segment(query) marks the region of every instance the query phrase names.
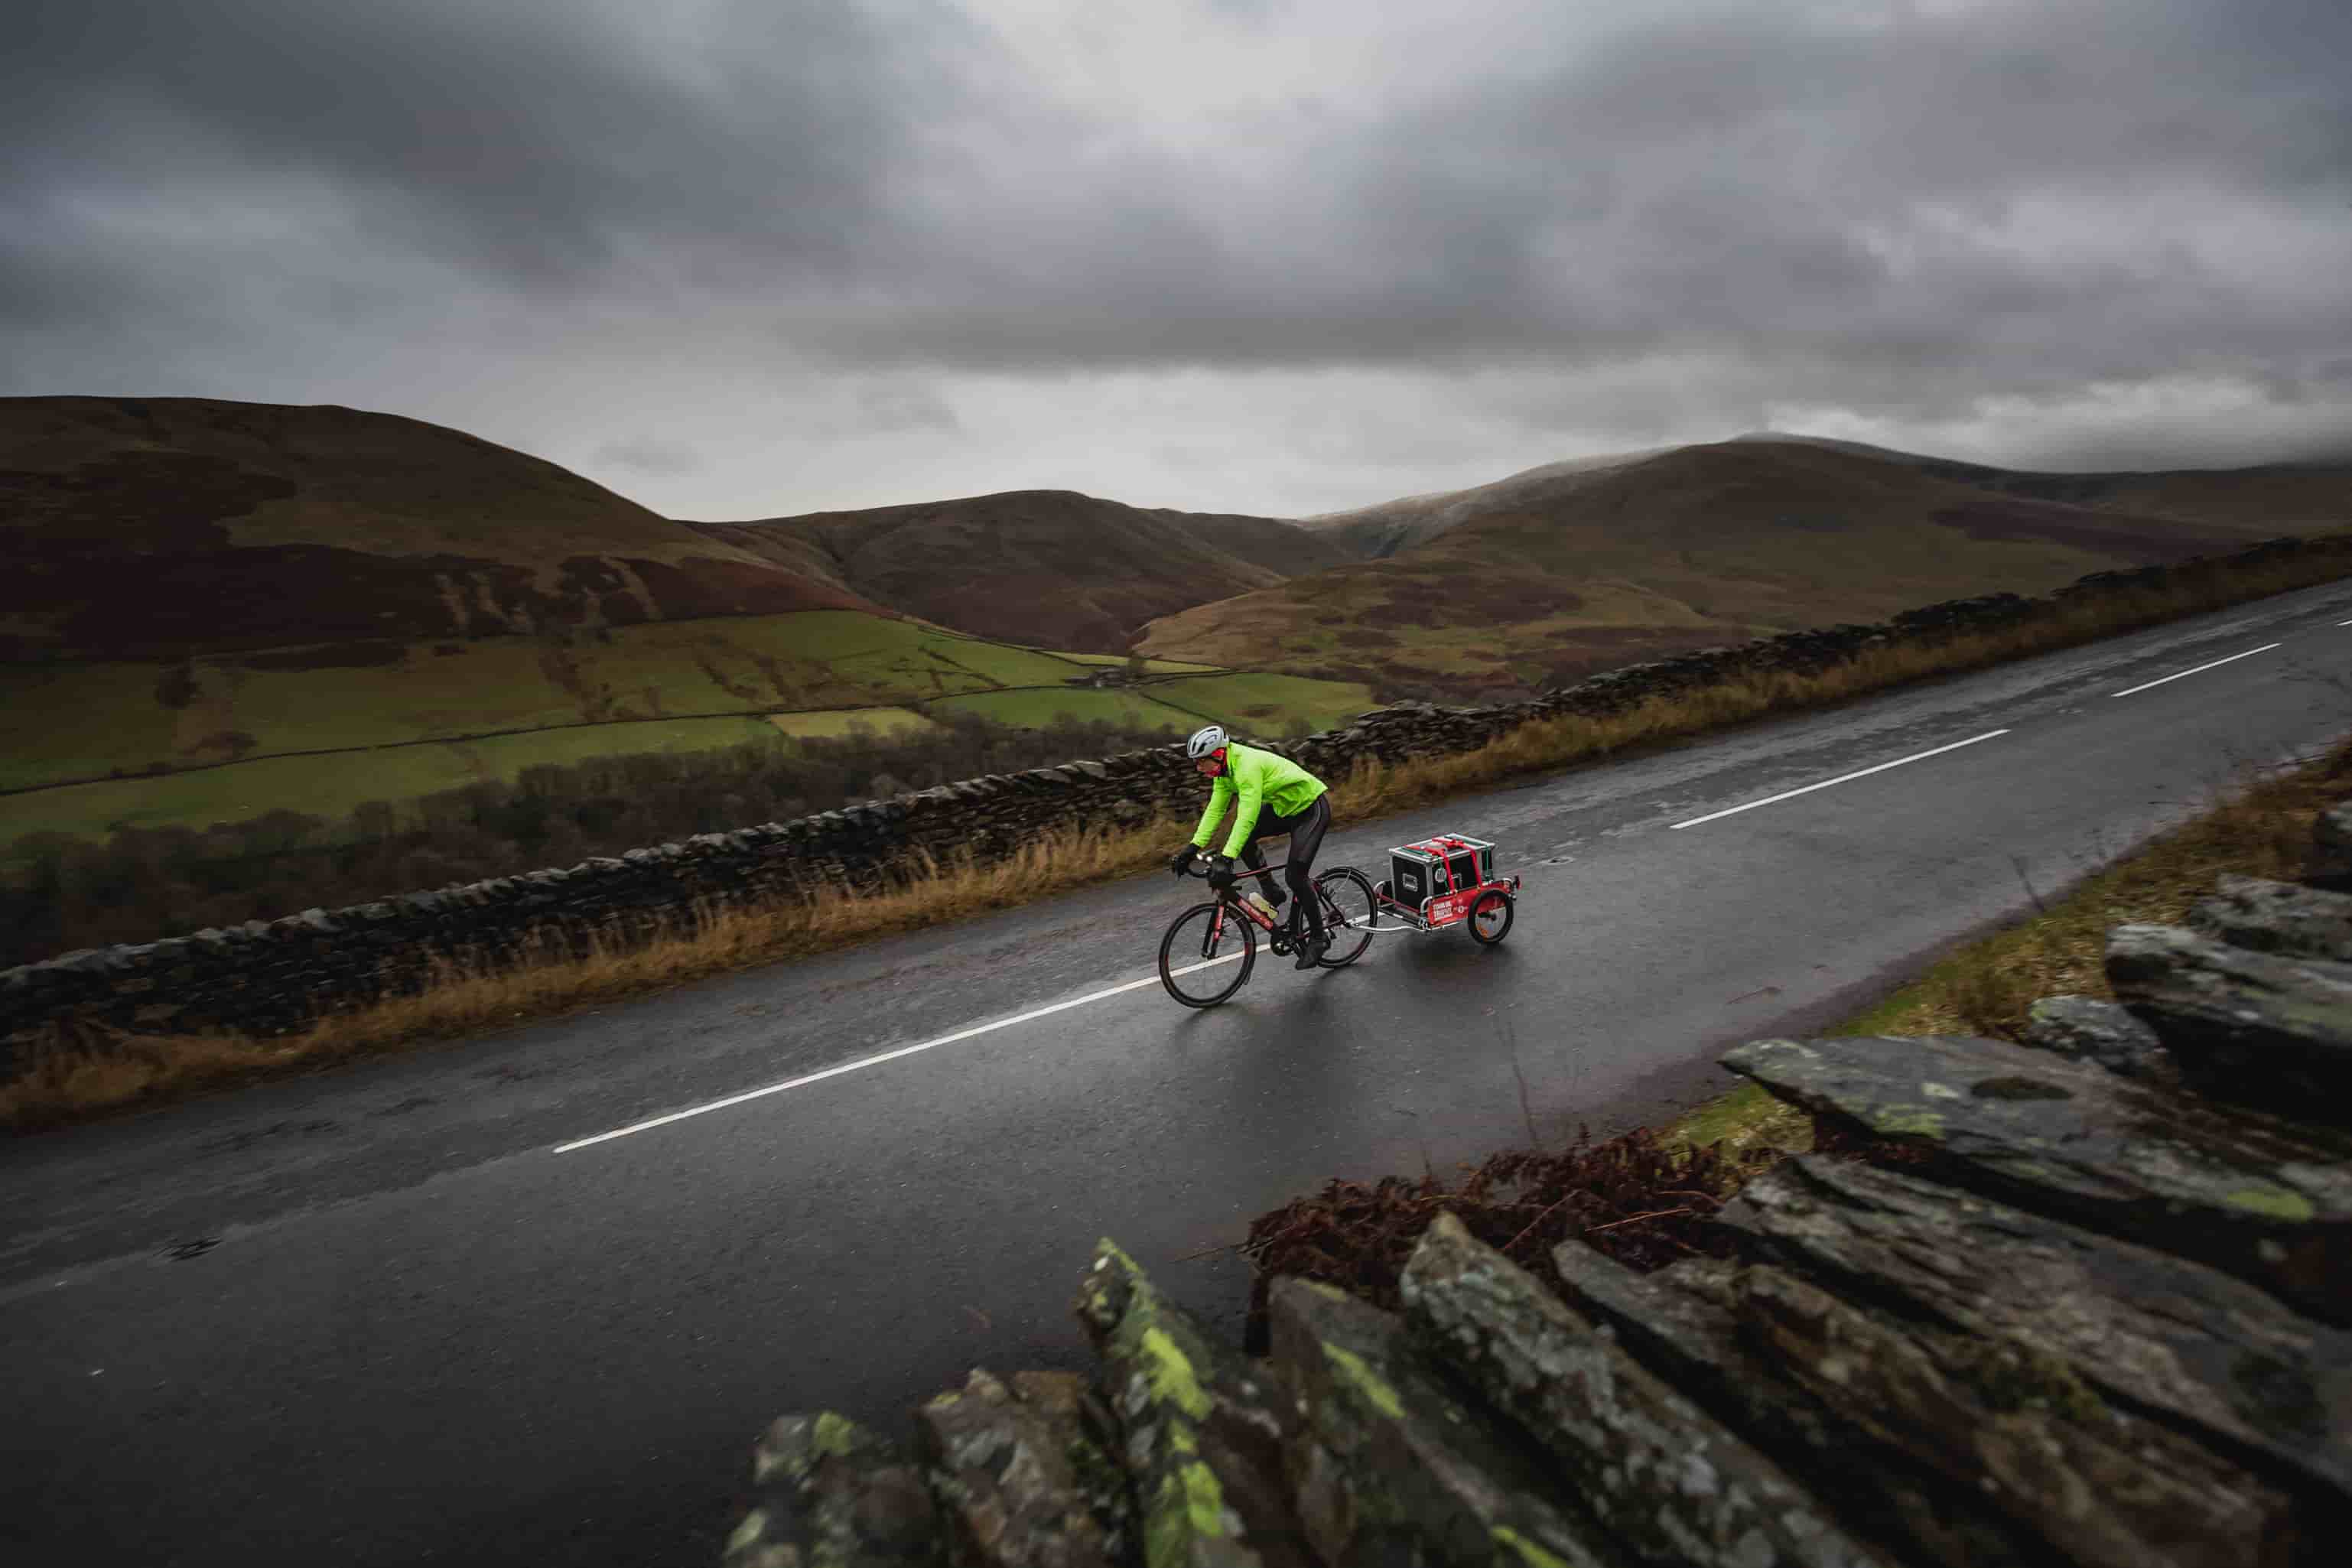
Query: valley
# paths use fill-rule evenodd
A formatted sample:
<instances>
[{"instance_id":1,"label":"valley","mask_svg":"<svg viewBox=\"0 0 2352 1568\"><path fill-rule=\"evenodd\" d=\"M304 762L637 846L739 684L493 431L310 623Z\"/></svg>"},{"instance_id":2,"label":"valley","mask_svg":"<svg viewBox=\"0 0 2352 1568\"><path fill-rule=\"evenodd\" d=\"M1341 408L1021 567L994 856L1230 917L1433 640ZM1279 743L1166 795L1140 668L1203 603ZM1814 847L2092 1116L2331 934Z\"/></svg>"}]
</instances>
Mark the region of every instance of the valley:
<instances>
[{"instance_id":1,"label":"valley","mask_svg":"<svg viewBox=\"0 0 2352 1568\"><path fill-rule=\"evenodd\" d=\"M497 875L535 853L600 854L739 824L734 812L824 810L961 775L1177 738L1207 721L1269 741L1337 728L1382 702L1515 700L1604 668L1803 627L1875 620L1957 596L2045 593L2086 574L2231 551L2259 539L2352 525L2352 473L2325 465L2171 473L2033 474L1779 434L1554 462L1475 488L1297 520L1143 508L1063 490L1033 490L734 522L672 521L545 460L420 421L363 411L181 399L0 398L0 700L16 722L0 765L0 874L80 913L59 927L113 936L173 928L173 909L220 921L272 913L323 877L344 897L398 890L364 882ZM11 939L39 948L38 921Z\"/></svg>"}]
</instances>

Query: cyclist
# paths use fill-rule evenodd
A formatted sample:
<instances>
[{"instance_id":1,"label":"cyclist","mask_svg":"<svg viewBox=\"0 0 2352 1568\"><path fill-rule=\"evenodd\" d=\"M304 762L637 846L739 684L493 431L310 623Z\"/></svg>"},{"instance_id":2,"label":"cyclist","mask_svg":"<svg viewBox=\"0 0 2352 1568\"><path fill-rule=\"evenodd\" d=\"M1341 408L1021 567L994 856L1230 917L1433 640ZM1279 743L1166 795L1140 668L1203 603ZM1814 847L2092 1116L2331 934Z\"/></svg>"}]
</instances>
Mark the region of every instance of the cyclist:
<instances>
[{"instance_id":1,"label":"cyclist","mask_svg":"<svg viewBox=\"0 0 2352 1568\"><path fill-rule=\"evenodd\" d=\"M1290 935L1299 953L1295 968L1309 970L1330 942L1309 879L1311 867L1331 817L1326 784L1291 761L1273 752L1233 743L1220 726L1211 724L1193 733L1187 742L1187 753L1200 773L1213 780L1209 804L1192 841L1171 858L1171 869L1181 876L1208 845L1217 824L1238 796L1234 823L1223 852L1213 857L1208 880L1221 893L1234 886L1234 861L1237 855L1255 872L1265 868L1257 840L1287 834L1289 844L1285 876L1297 904L1290 920ZM1284 898L1279 889L1268 888L1269 900L1278 909ZM1307 934L1299 936L1299 912L1305 912Z\"/></svg>"}]
</instances>

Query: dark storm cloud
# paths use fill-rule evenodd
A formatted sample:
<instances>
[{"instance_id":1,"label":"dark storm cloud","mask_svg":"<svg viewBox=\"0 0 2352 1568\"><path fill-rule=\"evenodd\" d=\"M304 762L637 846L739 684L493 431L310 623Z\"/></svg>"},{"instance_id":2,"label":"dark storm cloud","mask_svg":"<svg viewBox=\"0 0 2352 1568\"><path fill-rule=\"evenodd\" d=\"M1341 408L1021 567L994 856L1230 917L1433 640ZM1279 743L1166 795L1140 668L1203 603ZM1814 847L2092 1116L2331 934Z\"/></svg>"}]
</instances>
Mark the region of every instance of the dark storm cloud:
<instances>
[{"instance_id":1,"label":"dark storm cloud","mask_svg":"<svg viewBox=\"0 0 2352 1568\"><path fill-rule=\"evenodd\" d=\"M1590 12L1563 13L1556 53L1332 130L1310 115L1287 124L1289 155L1275 192L1139 145L1062 218L1007 236L981 231L923 300L816 324L846 360L889 354L971 364L1362 363L1528 357L1587 363L1665 347L1920 364L2027 377L2147 374L2189 361L2263 360L2308 342L2312 279L2269 276L2263 255L2216 258L2169 219L2302 216L2324 232L2304 243L2351 268L2352 8L2306 0L2250 4L2008 6L1858 25L1839 13L1719 7L1589 36ZM1084 175L1044 162L1047 182L1085 190Z\"/></svg>"},{"instance_id":2,"label":"dark storm cloud","mask_svg":"<svg viewBox=\"0 0 2352 1568\"><path fill-rule=\"evenodd\" d=\"M947 376L1517 367L1560 376L1558 405L1506 416L1664 437L1793 401L1932 419L1984 397L2063 397L2090 384L2186 375L2239 377L2275 405L2341 398L2352 335L2352 8L2336 0L2136 0L1515 5L1470 0L1401 44L1402 23L1326 0L1204 0L1188 30L1096 7L739 0L653 5L588 0L195 0L181 5L33 0L0 60L0 380L9 391L64 390L155 355L234 353L266 397L268 368L404 336L430 319L497 321L562 375L569 343L593 333L603 362L806 366L904 387ZM843 395L868 431L953 433L951 405L887 390ZM1153 50L1087 55L1103 35L1159 25ZM1624 382L1616 371L1659 360L1680 368Z\"/></svg>"},{"instance_id":3,"label":"dark storm cloud","mask_svg":"<svg viewBox=\"0 0 2352 1568\"><path fill-rule=\"evenodd\" d=\"M125 0L36 0L0 53L0 132L17 152L0 174L0 201L12 217L5 301L16 312L141 295L140 278L173 277L171 257L97 278L80 275L81 240L108 216L221 205L223 228L276 210L300 221L343 215L369 245L454 263L491 287L585 289L658 256L693 282L743 276L841 279L864 273L898 244L885 197L924 105L951 106L957 85L936 58L971 36L953 11L918 9L887 25L843 5L730 0L712 5L604 6L553 0L418 0L358 6L302 0L212 0L166 6ZM331 253L338 236L321 227L320 261L365 261Z\"/></svg>"}]
</instances>

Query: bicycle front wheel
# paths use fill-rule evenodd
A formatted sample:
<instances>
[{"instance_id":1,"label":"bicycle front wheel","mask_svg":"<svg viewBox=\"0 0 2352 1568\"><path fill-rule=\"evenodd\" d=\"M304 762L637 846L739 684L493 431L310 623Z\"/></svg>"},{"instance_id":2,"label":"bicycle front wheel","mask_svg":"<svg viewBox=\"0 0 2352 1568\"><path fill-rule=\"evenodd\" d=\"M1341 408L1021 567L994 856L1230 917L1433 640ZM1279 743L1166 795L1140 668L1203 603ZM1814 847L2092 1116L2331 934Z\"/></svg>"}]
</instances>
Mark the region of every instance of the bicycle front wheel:
<instances>
[{"instance_id":1,"label":"bicycle front wheel","mask_svg":"<svg viewBox=\"0 0 2352 1568\"><path fill-rule=\"evenodd\" d=\"M1379 919L1378 905L1370 881L1355 868L1343 867L1330 869L1317 878L1315 883L1330 943L1318 961L1324 967L1338 968L1353 962L1368 948Z\"/></svg>"},{"instance_id":2,"label":"bicycle front wheel","mask_svg":"<svg viewBox=\"0 0 2352 1568\"><path fill-rule=\"evenodd\" d=\"M1254 924L1243 915L1213 902L1193 906L1179 915L1170 926L1160 947L1158 972L1164 987L1174 999L1190 1007L1209 1007L1226 1000L1245 983L1254 965L1256 943Z\"/></svg>"}]
</instances>

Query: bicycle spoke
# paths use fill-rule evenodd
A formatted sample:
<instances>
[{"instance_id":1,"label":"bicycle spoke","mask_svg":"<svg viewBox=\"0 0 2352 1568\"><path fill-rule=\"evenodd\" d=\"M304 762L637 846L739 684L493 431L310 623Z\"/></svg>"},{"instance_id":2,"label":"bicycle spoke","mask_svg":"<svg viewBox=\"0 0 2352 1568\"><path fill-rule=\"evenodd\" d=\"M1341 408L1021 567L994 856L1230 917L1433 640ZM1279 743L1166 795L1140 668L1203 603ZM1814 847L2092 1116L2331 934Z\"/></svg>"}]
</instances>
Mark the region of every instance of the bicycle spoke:
<instances>
[{"instance_id":1,"label":"bicycle spoke","mask_svg":"<svg viewBox=\"0 0 2352 1568\"><path fill-rule=\"evenodd\" d=\"M1378 907L1369 881L1352 868L1336 868L1318 879L1315 888L1331 941L1319 960L1325 968L1338 968L1353 962L1368 948L1379 921Z\"/></svg>"},{"instance_id":2,"label":"bicycle spoke","mask_svg":"<svg viewBox=\"0 0 2352 1568\"><path fill-rule=\"evenodd\" d=\"M1231 931L1226 924L1232 911L1205 902L1182 912L1171 925L1160 943L1158 972L1164 986L1176 1000L1191 1007L1213 1006L1232 995L1247 978L1252 968L1255 947L1253 928L1245 922ZM1200 955L1196 961L1179 962L1196 948ZM1190 929L1197 923L1201 928L1197 935ZM1237 938L1239 951L1233 951L1234 940Z\"/></svg>"}]
</instances>

